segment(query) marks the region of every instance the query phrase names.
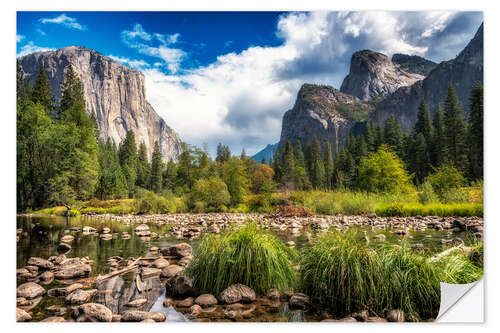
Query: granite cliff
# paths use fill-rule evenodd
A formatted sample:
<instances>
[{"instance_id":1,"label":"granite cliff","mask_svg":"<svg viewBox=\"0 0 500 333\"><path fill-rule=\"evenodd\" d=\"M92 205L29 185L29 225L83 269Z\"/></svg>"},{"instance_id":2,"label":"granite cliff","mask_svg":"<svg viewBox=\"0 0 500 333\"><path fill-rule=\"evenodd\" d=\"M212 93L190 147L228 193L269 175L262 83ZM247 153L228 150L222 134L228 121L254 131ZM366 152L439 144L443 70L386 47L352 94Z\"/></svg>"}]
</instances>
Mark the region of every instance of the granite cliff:
<instances>
[{"instance_id":1,"label":"granite cliff","mask_svg":"<svg viewBox=\"0 0 500 333\"><path fill-rule=\"evenodd\" d=\"M87 112L96 116L98 123L100 135L103 139L111 138L117 145L125 138L127 130L134 131L137 144L144 142L150 157L152 152L155 141L158 141L165 161L172 159L176 160L182 149L181 141L178 135L155 111L146 99L144 76L141 72L121 64L93 50L83 47L71 46L52 51L37 52L18 58L26 77L34 81L39 71L41 65L43 65L51 85L56 103L62 97L60 88L66 70L70 63L82 82Z\"/></svg>"},{"instance_id":2,"label":"granite cliff","mask_svg":"<svg viewBox=\"0 0 500 333\"><path fill-rule=\"evenodd\" d=\"M416 83L411 86L400 88L380 103L377 107L376 111L371 115L370 120L375 123L383 124L388 117L392 116L399 120L404 130L410 130L413 126L416 120L418 105L424 99L432 113L438 104L442 106L447 93L448 86L451 84L455 89L461 105L466 115L468 115L470 93L473 86L476 82L483 82L483 25L481 25L473 38L455 59L442 62L433 69L425 79Z\"/></svg>"},{"instance_id":3,"label":"granite cliff","mask_svg":"<svg viewBox=\"0 0 500 333\"><path fill-rule=\"evenodd\" d=\"M409 86L424 78L422 75L405 72L399 65L394 63L384 54L368 50L363 50L354 53L351 58L350 69L349 73L344 79L340 89L341 92L355 96L362 100L370 100L379 97L389 95L401 87Z\"/></svg>"}]
</instances>

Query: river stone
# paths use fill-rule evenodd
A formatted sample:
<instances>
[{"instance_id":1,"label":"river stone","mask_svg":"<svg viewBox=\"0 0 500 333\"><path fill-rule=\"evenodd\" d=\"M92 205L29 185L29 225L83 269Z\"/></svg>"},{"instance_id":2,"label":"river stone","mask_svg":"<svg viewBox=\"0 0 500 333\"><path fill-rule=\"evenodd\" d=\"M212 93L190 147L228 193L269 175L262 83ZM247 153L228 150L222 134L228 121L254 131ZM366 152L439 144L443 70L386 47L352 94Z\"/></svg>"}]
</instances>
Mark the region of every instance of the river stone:
<instances>
[{"instance_id":1,"label":"river stone","mask_svg":"<svg viewBox=\"0 0 500 333\"><path fill-rule=\"evenodd\" d=\"M74 312L76 317L78 318L77 321L100 322L111 322L113 314L111 310L105 306L101 304L95 303L86 303L88 304L83 304L75 308Z\"/></svg>"},{"instance_id":2,"label":"river stone","mask_svg":"<svg viewBox=\"0 0 500 333\"><path fill-rule=\"evenodd\" d=\"M163 255L168 255L180 258L192 255L192 248L189 244L185 243L178 243L180 244L173 245L167 248L162 249L161 251Z\"/></svg>"},{"instance_id":3,"label":"river stone","mask_svg":"<svg viewBox=\"0 0 500 333\"><path fill-rule=\"evenodd\" d=\"M367 310L363 310L356 313L352 314L352 317L356 319L357 321L366 322L368 320L369 316L369 314Z\"/></svg>"},{"instance_id":4,"label":"river stone","mask_svg":"<svg viewBox=\"0 0 500 333\"><path fill-rule=\"evenodd\" d=\"M202 294L195 299L195 303L203 307L203 308L212 306L217 304L218 303L217 300L213 295L209 294Z\"/></svg>"},{"instance_id":5,"label":"river stone","mask_svg":"<svg viewBox=\"0 0 500 333\"><path fill-rule=\"evenodd\" d=\"M216 234L220 233L220 228L215 224L210 225L207 229L207 232L211 233L215 233Z\"/></svg>"},{"instance_id":6,"label":"river stone","mask_svg":"<svg viewBox=\"0 0 500 333\"><path fill-rule=\"evenodd\" d=\"M26 312L25 310L18 308L16 308L16 322L24 322L29 321L32 319L31 315Z\"/></svg>"},{"instance_id":7,"label":"river stone","mask_svg":"<svg viewBox=\"0 0 500 333\"><path fill-rule=\"evenodd\" d=\"M132 301L131 301L124 306L131 307L139 307L147 303L147 299L145 298L138 298L140 299L136 299Z\"/></svg>"},{"instance_id":8,"label":"river stone","mask_svg":"<svg viewBox=\"0 0 500 333\"><path fill-rule=\"evenodd\" d=\"M71 249L71 245L70 245L66 243L60 243L57 248L58 253L66 253L70 251Z\"/></svg>"},{"instance_id":9,"label":"river stone","mask_svg":"<svg viewBox=\"0 0 500 333\"><path fill-rule=\"evenodd\" d=\"M141 275L142 279L146 279L158 277L159 278L162 272L160 269L156 268L155 268L145 267L147 268L142 268L141 273Z\"/></svg>"},{"instance_id":10,"label":"river stone","mask_svg":"<svg viewBox=\"0 0 500 333\"><path fill-rule=\"evenodd\" d=\"M184 270L184 267L172 264L164 268L161 272L161 277L167 278L171 278L177 275Z\"/></svg>"},{"instance_id":11,"label":"river stone","mask_svg":"<svg viewBox=\"0 0 500 333\"><path fill-rule=\"evenodd\" d=\"M66 313L67 309L66 307L56 306L58 305L53 305L48 307L47 306L46 310L54 315L61 316L62 316Z\"/></svg>"},{"instance_id":12,"label":"river stone","mask_svg":"<svg viewBox=\"0 0 500 333\"><path fill-rule=\"evenodd\" d=\"M193 287L192 279L182 276L176 276L176 277L169 279L165 285L166 290L166 294L170 296L194 296L196 293Z\"/></svg>"},{"instance_id":13,"label":"river stone","mask_svg":"<svg viewBox=\"0 0 500 333\"><path fill-rule=\"evenodd\" d=\"M83 285L79 283L75 283L66 287L60 288L54 288L49 290L48 292L48 296L53 297L65 297L67 296L76 290L83 288Z\"/></svg>"},{"instance_id":14,"label":"river stone","mask_svg":"<svg viewBox=\"0 0 500 333\"><path fill-rule=\"evenodd\" d=\"M106 234L110 233L111 229L107 227L104 227L102 231L105 235Z\"/></svg>"},{"instance_id":15,"label":"river stone","mask_svg":"<svg viewBox=\"0 0 500 333\"><path fill-rule=\"evenodd\" d=\"M148 319L145 319L139 322L151 323L155 323L156 322L152 319L150 318L146 318Z\"/></svg>"},{"instance_id":16,"label":"river stone","mask_svg":"<svg viewBox=\"0 0 500 333\"><path fill-rule=\"evenodd\" d=\"M185 299L178 302L176 303L177 307L187 307L185 308L191 307L194 303L194 299L193 297L189 297Z\"/></svg>"},{"instance_id":17,"label":"river stone","mask_svg":"<svg viewBox=\"0 0 500 333\"><path fill-rule=\"evenodd\" d=\"M133 310L127 310L122 313L122 318L120 319L124 322L140 322L146 319L151 319L155 321L156 322L162 322L166 320L166 316L162 313L158 312L152 312Z\"/></svg>"},{"instance_id":18,"label":"river stone","mask_svg":"<svg viewBox=\"0 0 500 333\"><path fill-rule=\"evenodd\" d=\"M163 306L167 308L174 305L175 302L174 301L172 298L167 297L164 299Z\"/></svg>"},{"instance_id":19,"label":"river stone","mask_svg":"<svg viewBox=\"0 0 500 333\"><path fill-rule=\"evenodd\" d=\"M16 270L16 276L19 278L27 279L31 278L36 277L37 273L38 272L31 272L27 269L25 268L21 268Z\"/></svg>"},{"instance_id":20,"label":"river stone","mask_svg":"<svg viewBox=\"0 0 500 333\"><path fill-rule=\"evenodd\" d=\"M224 290L220 295L219 299L223 302L229 304L240 302L248 303L252 302L256 299L256 295L254 290L247 286L240 284L233 284Z\"/></svg>"},{"instance_id":21,"label":"river stone","mask_svg":"<svg viewBox=\"0 0 500 333\"><path fill-rule=\"evenodd\" d=\"M87 290L78 289L68 295L65 299L67 303L74 304L81 304L85 303L90 300L93 296L97 294L97 289Z\"/></svg>"},{"instance_id":22,"label":"river stone","mask_svg":"<svg viewBox=\"0 0 500 333\"><path fill-rule=\"evenodd\" d=\"M290 309L305 309L309 304L309 297L306 295L302 293L294 293L291 297L289 301L289 305Z\"/></svg>"},{"instance_id":23,"label":"river stone","mask_svg":"<svg viewBox=\"0 0 500 333\"><path fill-rule=\"evenodd\" d=\"M97 229L94 228L89 226L84 226L83 228L83 232L86 233L93 233L97 232Z\"/></svg>"},{"instance_id":24,"label":"river stone","mask_svg":"<svg viewBox=\"0 0 500 333\"><path fill-rule=\"evenodd\" d=\"M45 271L39 276L40 280L44 282L44 283L48 283L52 281L54 278L54 273L53 273L50 271Z\"/></svg>"},{"instance_id":25,"label":"river stone","mask_svg":"<svg viewBox=\"0 0 500 333\"><path fill-rule=\"evenodd\" d=\"M23 301L19 300L21 299L16 299L17 306L21 309L26 310L24 311L29 311L38 305L41 300L42 300L42 296L41 296L31 299L26 299L25 297Z\"/></svg>"},{"instance_id":26,"label":"river stone","mask_svg":"<svg viewBox=\"0 0 500 333\"><path fill-rule=\"evenodd\" d=\"M43 322L66 322L66 320L62 317L55 316L51 316L51 317L46 318L40 321Z\"/></svg>"},{"instance_id":27,"label":"river stone","mask_svg":"<svg viewBox=\"0 0 500 333\"><path fill-rule=\"evenodd\" d=\"M101 234L99 235L101 239L106 241L107 240L111 240L113 238L112 234Z\"/></svg>"},{"instance_id":28,"label":"river stone","mask_svg":"<svg viewBox=\"0 0 500 333\"><path fill-rule=\"evenodd\" d=\"M197 316L203 312L202 308L199 305L195 304L196 305L192 305L189 309L189 314L193 316Z\"/></svg>"},{"instance_id":29,"label":"river stone","mask_svg":"<svg viewBox=\"0 0 500 333\"><path fill-rule=\"evenodd\" d=\"M181 259L177 261L179 262L177 264L180 266L186 267L192 260L193 258L193 256L187 256L182 258Z\"/></svg>"},{"instance_id":30,"label":"river stone","mask_svg":"<svg viewBox=\"0 0 500 333\"><path fill-rule=\"evenodd\" d=\"M168 266L169 266L169 262L166 259L162 258L158 258L160 259L156 259L153 263L153 266L159 269L162 269Z\"/></svg>"},{"instance_id":31,"label":"river stone","mask_svg":"<svg viewBox=\"0 0 500 333\"><path fill-rule=\"evenodd\" d=\"M135 231L136 235L137 235L140 237L147 237L151 235L151 233L149 229L148 225L144 224L140 224L142 225L137 226L134 231Z\"/></svg>"},{"instance_id":32,"label":"river stone","mask_svg":"<svg viewBox=\"0 0 500 333\"><path fill-rule=\"evenodd\" d=\"M27 264L32 266L36 266L43 269L52 269L54 266L55 265L51 262L45 259L35 257L31 257L28 261Z\"/></svg>"},{"instance_id":33,"label":"river stone","mask_svg":"<svg viewBox=\"0 0 500 333\"><path fill-rule=\"evenodd\" d=\"M117 314L113 314L112 317L112 322L120 322L121 320L121 315Z\"/></svg>"},{"instance_id":34,"label":"river stone","mask_svg":"<svg viewBox=\"0 0 500 333\"><path fill-rule=\"evenodd\" d=\"M387 320L390 322L404 322L405 318L404 312L398 309L394 309L396 310L390 310L387 315Z\"/></svg>"},{"instance_id":35,"label":"river stone","mask_svg":"<svg viewBox=\"0 0 500 333\"><path fill-rule=\"evenodd\" d=\"M43 287L33 282L27 282L22 284L16 289L17 297L23 297L29 300L29 299L33 299L43 295L46 291Z\"/></svg>"},{"instance_id":36,"label":"river stone","mask_svg":"<svg viewBox=\"0 0 500 333\"><path fill-rule=\"evenodd\" d=\"M74 240L74 236L70 235L66 235L61 238L61 242L66 243L70 243Z\"/></svg>"},{"instance_id":37,"label":"river stone","mask_svg":"<svg viewBox=\"0 0 500 333\"><path fill-rule=\"evenodd\" d=\"M91 271L91 266L85 263L82 259L78 258L71 258L63 261L58 269L55 273L55 277L62 280L75 278L80 277L85 277L89 275Z\"/></svg>"}]
</instances>

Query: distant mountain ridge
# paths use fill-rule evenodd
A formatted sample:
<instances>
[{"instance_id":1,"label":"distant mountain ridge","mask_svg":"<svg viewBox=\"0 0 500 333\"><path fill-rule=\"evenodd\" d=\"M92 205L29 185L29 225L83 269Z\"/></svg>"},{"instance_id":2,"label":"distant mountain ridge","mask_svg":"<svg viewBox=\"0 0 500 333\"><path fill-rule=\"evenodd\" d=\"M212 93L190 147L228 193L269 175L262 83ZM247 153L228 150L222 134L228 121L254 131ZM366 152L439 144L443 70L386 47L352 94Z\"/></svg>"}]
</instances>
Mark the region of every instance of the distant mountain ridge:
<instances>
[{"instance_id":1,"label":"distant mountain ridge","mask_svg":"<svg viewBox=\"0 0 500 333\"><path fill-rule=\"evenodd\" d=\"M427 76L438 64L432 61L426 59L422 57L414 55L408 55L396 53L392 56L391 61L399 65L401 69L409 73L420 74L418 75Z\"/></svg>"},{"instance_id":2,"label":"distant mountain ridge","mask_svg":"<svg viewBox=\"0 0 500 333\"><path fill-rule=\"evenodd\" d=\"M144 79L143 73L115 61L94 50L77 46L71 46L56 50L32 53L18 59L27 78L34 81L39 73L39 69L43 65L51 85L56 103L60 98L61 94L60 87L69 64L71 65L82 82L87 113L96 115L100 132L100 136L104 139L111 138L117 145L125 138L127 130L134 131L137 144L145 143L149 157L151 155L155 141L158 141L165 161L177 159L182 150L182 143L178 135L156 112L146 99Z\"/></svg>"},{"instance_id":3,"label":"distant mountain ridge","mask_svg":"<svg viewBox=\"0 0 500 333\"><path fill-rule=\"evenodd\" d=\"M274 157L274 151L277 147L278 149L279 142L274 144L269 144L263 149L251 157L252 158L256 161L260 163L264 157L265 159L267 164L269 163L270 159Z\"/></svg>"}]
</instances>

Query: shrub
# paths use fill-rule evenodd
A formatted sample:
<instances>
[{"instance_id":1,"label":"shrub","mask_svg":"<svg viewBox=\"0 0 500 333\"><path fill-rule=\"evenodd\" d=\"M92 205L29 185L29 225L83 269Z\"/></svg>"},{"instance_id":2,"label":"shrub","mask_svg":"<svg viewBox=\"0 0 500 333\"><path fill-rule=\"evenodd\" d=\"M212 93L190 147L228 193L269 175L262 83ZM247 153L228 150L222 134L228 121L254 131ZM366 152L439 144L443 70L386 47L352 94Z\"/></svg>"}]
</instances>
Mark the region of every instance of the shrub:
<instances>
[{"instance_id":1,"label":"shrub","mask_svg":"<svg viewBox=\"0 0 500 333\"><path fill-rule=\"evenodd\" d=\"M239 283L246 285L254 289L257 294L265 294L271 289L287 290L294 286L295 276L291 261L294 257L292 250L285 245L281 240L269 232L261 229L254 222L250 222L239 229L232 229L220 235L208 234L203 237L197 249L197 254L186 270L186 274L193 279L193 284L203 293L212 293L217 295L232 284Z\"/></svg>"},{"instance_id":2,"label":"shrub","mask_svg":"<svg viewBox=\"0 0 500 333\"><path fill-rule=\"evenodd\" d=\"M216 177L212 177L208 179L201 179L197 180L193 187L191 195L193 202L204 202L207 207L211 207L217 209L223 205L227 205L230 201L230 195L228 189L226 185L220 178Z\"/></svg>"},{"instance_id":3,"label":"shrub","mask_svg":"<svg viewBox=\"0 0 500 333\"><path fill-rule=\"evenodd\" d=\"M434 173L433 173L426 177L425 181L429 182L438 195L442 196L446 190L453 189L457 189L464 184L464 177L462 173L456 168L452 165L447 164L435 169Z\"/></svg>"},{"instance_id":4,"label":"shrub","mask_svg":"<svg viewBox=\"0 0 500 333\"><path fill-rule=\"evenodd\" d=\"M438 198L434 191L433 187L429 181L425 181L421 186L420 188L420 192L418 194L418 201L423 204L426 204L438 201Z\"/></svg>"},{"instance_id":5,"label":"shrub","mask_svg":"<svg viewBox=\"0 0 500 333\"><path fill-rule=\"evenodd\" d=\"M377 152L369 154L361 159L358 169L358 187L362 190L370 192L405 192L410 191L413 187L410 182L410 178L404 167L403 162L399 159L395 153L390 150L387 146L382 145Z\"/></svg>"},{"instance_id":6,"label":"shrub","mask_svg":"<svg viewBox=\"0 0 500 333\"><path fill-rule=\"evenodd\" d=\"M145 196L140 199L136 199L134 202L135 208L137 213L142 214L148 213L155 214L161 214L175 212L175 205L170 201L163 197L159 196L152 192L148 192Z\"/></svg>"}]
</instances>

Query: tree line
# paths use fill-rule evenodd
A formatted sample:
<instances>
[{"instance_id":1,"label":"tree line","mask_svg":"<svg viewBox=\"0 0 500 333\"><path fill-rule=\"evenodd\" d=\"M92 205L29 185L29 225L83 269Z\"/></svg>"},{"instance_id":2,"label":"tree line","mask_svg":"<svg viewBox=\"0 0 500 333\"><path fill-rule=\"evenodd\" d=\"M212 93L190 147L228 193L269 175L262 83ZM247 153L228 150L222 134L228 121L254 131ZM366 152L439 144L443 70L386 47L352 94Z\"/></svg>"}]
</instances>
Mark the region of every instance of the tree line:
<instances>
[{"instance_id":1,"label":"tree line","mask_svg":"<svg viewBox=\"0 0 500 333\"><path fill-rule=\"evenodd\" d=\"M274 158L269 161L275 172L274 180L286 190L306 190L310 189L331 190L336 188L359 189L367 189L360 174L360 168L367 159L382 148L393 153L399 159L415 185L421 185L427 176L442 166L451 166L459 171L470 181L483 179L483 87L479 82L471 89L469 118L467 123L454 88L450 85L444 102L444 112L439 105L435 108L432 118L424 100L422 100L418 108L417 120L412 130L408 133L403 132L400 122L392 117L388 118L383 126L367 123L360 135L355 136L351 134L346 140L344 147L337 152L334 159L331 144L326 140L322 145L315 135L303 149L299 139L292 143L288 140L280 150L275 149Z\"/></svg>"}]
</instances>

